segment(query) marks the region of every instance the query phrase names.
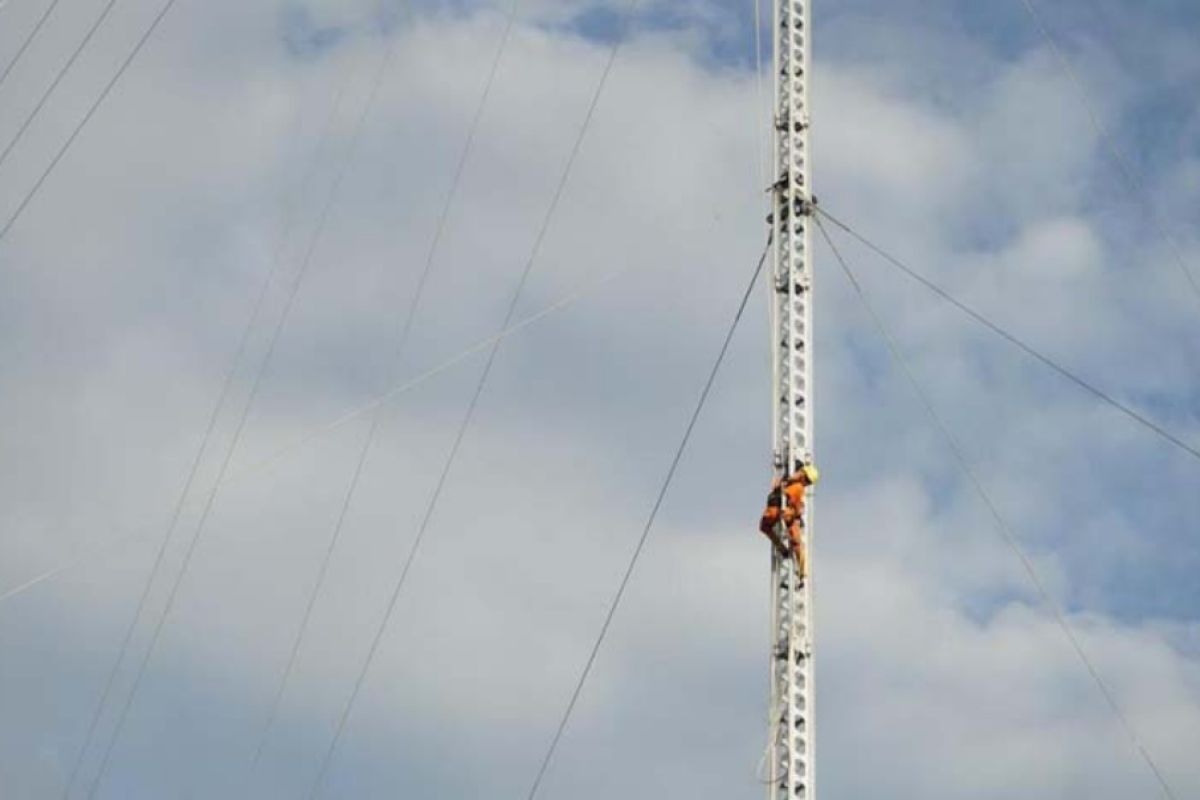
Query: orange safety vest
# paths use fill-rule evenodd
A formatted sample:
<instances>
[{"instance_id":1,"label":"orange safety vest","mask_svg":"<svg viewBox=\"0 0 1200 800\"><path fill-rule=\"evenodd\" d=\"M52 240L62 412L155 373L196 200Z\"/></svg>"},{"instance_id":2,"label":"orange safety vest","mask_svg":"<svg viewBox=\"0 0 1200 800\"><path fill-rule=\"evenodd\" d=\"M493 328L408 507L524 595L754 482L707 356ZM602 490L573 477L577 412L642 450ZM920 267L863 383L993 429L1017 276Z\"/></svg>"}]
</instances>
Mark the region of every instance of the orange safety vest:
<instances>
[{"instance_id":1,"label":"orange safety vest","mask_svg":"<svg viewBox=\"0 0 1200 800\"><path fill-rule=\"evenodd\" d=\"M797 479L790 479L783 485L783 493L787 498L788 507L795 517L800 518L803 512L808 482L802 478Z\"/></svg>"},{"instance_id":2,"label":"orange safety vest","mask_svg":"<svg viewBox=\"0 0 1200 800\"><path fill-rule=\"evenodd\" d=\"M783 517L784 523L790 526L795 523L803 524L802 517L808 483L803 477L792 476L785 480L781 486L776 486L768 496L766 509L760 522L760 529L764 534L771 535L777 522ZM786 509L782 507L784 502L786 497Z\"/></svg>"}]
</instances>

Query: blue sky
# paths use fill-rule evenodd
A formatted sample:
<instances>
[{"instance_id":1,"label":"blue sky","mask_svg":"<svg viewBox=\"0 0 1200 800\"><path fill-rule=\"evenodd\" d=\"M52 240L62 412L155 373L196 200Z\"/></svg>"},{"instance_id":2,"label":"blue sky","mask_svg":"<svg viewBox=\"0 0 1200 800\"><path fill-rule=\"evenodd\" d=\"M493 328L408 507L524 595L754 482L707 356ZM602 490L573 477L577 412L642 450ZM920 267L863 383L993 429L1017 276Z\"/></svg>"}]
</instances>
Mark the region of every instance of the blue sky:
<instances>
[{"instance_id":1,"label":"blue sky","mask_svg":"<svg viewBox=\"0 0 1200 800\"><path fill-rule=\"evenodd\" d=\"M411 296L504 23L501 3L419 3L412 15L365 0L181 3L0 248L0 592L65 562L81 565L0 603L0 782L14 798L59 797L254 299L277 253L283 270L266 303L131 652L140 659L237 419L341 163L349 168L232 460L240 469L326 425L386 387L396 321ZM325 797L522 797L598 626L764 235L760 147L767 120L756 100L749 2L644 5L606 87L519 307L526 315L622 267L622 275L507 340L328 783ZM1197 11L1185 3L1040 3L1118 146L1136 165L1153 207L1128 194L1079 97L1019 3L850 1L817 5L814 117L816 191L827 208L1014 332L1191 442L1200 442L1199 311L1154 220L1173 234L1185 261L1200 276ZM825 477L816 500L820 789L824 795L913 797L1152 796L1156 787L933 429L823 246L817 252L818 459ZM247 766L366 429L360 418L222 486L97 798L304 797L482 364L471 358L390 403L262 767L251 779ZM1200 789L1192 751L1200 733L1199 465L980 330L843 236L837 238L904 351L1128 715L1182 798ZM769 473L766 318L757 299L741 330L545 788L545 797L759 797L767 651L766 550L753 528ZM619 26L621 3L524 3L479 129L400 371L415 375L495 332ZM159 6L131 0L113 18L0 173L0 214L10 211ZM101 3L88 0L56 16L0 92L0 142L12 134ZM0 59L13 52L46 0L17 0L0 10ZM353 128L387 44L397 52L360 139ZM128 694L132 669L125 664L115 695Z\"/></svg>"}]
</instances>

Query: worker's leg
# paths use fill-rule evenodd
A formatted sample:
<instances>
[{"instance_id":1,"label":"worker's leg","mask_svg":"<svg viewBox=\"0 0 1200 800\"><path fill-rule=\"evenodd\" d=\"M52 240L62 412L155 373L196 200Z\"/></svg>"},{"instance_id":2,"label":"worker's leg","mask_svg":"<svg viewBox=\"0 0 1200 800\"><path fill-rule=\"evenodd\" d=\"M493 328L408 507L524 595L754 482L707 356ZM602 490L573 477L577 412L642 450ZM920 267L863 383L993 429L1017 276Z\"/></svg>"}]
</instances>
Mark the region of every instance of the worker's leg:
<instances>
[{"instance_id":1,"label":"worker's leg","mask_svg":"<svg viewBox=\"0 0 1200 800\"><path fill-rule=\"evenodd\" d=\"M776 548L785 551L788 549L780 537L779 530L780 508L775 506L769 506L764 513L760 521L760 532L764 534L772 543Z\"/></svg>"},{"instance_id":2,"label":"worker's leg","mask_svg":"<svg viewBox=\"0 0 1200 800\"><path fill-rule=\"evenodd\" d=\"M798 520L788 526L788 535L790 540L792 553L795 559L797 572L801 579L807 579L807 555L803 532L803 527Z\"/></svg>"},{"instance_id":3,"label":"worker's leg","mask_svg":"<svg viewBox=\"0 0 1200 800\"><path fill-rule=\"evenodd\" d=\"M786 558L790 556L791 552L791 547L785 538L780 537L777 533L773 532L766 536L771 542L773 547L782 557Z\"/></svg>"},{"instance_id":4,"label":"worker's leg","mask_svg":"<svg viewBox=\"0 0 1200 800\"><path fill-rule=\"evenodd\" d=\"M759 531L770 538L775 538L775 528L779 518L779 509L774 507L768 507L764 512L760 520Z\"/></svg>"}]
</instances>

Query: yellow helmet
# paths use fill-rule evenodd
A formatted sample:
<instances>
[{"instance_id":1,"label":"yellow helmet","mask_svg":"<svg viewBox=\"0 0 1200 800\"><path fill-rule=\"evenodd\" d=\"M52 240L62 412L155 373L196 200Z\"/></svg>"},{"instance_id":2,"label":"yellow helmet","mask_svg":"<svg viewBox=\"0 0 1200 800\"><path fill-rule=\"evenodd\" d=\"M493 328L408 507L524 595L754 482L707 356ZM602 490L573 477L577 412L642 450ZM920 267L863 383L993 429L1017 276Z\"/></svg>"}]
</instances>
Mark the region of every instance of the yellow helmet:
<instances>
[{"instance_id":1,"label":"yellow helmet","mask_svg":"<svg viewBox=\"0 0 1200 800\"><path fill-rule=\"evenodd\" d=\"M814 485L820 480L820 474L818 469L813 464L807 464L802 467L802 473L805 477L810 485Z\"/></svg>"}]
</instances>

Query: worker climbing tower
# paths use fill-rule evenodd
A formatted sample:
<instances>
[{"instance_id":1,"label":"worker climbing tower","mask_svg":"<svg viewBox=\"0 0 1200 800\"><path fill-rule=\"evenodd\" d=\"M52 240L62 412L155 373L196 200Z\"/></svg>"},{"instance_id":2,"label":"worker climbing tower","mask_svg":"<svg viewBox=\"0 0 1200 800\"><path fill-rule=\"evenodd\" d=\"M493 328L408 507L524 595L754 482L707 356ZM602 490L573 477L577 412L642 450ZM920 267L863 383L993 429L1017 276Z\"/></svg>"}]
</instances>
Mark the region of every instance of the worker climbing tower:
<instances>
[{"instance_id":1,"label":"worker climbing tower","mask_svg":"<svg viewBox=\"0 0 1200 800\"><path fill-rule=\"evenodd\" d=\"M771 317L773 347L773 406L774 467L779 477L792 474L812 459L812 309L811 216L813 208L809 172L809 78L811 58L811 0L774 0L774 72L775 77L773 149L776 169L770 222L774 242ZM772 549L772 638L768 770L769 800L813 800L813 648L811 616L812 580L801 579L792 560ZM807 546L812 544L811 510L804 511Z\"/></svg>"}]
</instances>

